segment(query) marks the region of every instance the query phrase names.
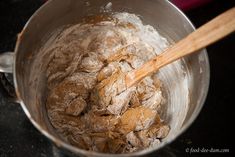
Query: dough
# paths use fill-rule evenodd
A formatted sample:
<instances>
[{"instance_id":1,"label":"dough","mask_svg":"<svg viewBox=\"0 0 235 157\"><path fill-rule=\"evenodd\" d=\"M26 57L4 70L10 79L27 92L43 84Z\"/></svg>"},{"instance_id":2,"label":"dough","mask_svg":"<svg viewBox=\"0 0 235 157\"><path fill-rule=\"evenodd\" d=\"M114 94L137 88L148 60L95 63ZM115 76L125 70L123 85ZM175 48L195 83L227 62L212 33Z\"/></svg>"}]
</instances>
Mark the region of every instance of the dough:
<instances>
[{"instance_id":1,"label":"dough","mask_svg":"<svg viewBox=\"0 0 235 157\"><path fill-rule=\"evenodd\" d=\"M162 87L161 82L155 75L146 77L138 84L132 88L126 89L125 82L123 78L127 72L131 71L139 67L145 62L156 55L156 51L159 51L167 47L167 41L159 35L155 29L147 25L143 25L141 21L136 15L127 13L117 13L109 16L98 15L90 17L82 23L67 27L59 33L54 41L48 48L46 53L50 54L50 61L46 68L47 80L49 92L47 99L47 112L51 123L58 133L62 136L71 144L82 149L93 151L109 153L124 153L138 151L159 144L162 139L166 137L170 129L159 116L161 107L165 102L162 93Z\"/></svg>"}]
</instances>

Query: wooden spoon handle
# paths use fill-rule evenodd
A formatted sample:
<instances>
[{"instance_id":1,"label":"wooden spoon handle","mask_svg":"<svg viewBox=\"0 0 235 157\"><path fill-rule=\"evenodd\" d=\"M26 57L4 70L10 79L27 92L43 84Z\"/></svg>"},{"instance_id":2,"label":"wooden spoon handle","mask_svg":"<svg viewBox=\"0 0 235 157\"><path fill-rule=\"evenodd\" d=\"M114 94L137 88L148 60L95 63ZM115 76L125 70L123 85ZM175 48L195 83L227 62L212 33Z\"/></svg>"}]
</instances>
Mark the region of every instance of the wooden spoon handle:
<instances>
[{"instance_id":1,"label":"wooden spoon handle","mask_svg":"<svg viewBox=\"0 0 235 157\"><path fill-rule=\"evenodd\" d=\"M221 14L212 20L202 26L189 35L172 46L159 55L147 62L139 68L130 72L126 75L126 84L127 88L131 87L132 86L140 81L145 77L152 74L162 67L180 58L190 54L199 50L213 43L226 36L234 31L235 31L235 7Z\"/></svg>"}]
</instances>

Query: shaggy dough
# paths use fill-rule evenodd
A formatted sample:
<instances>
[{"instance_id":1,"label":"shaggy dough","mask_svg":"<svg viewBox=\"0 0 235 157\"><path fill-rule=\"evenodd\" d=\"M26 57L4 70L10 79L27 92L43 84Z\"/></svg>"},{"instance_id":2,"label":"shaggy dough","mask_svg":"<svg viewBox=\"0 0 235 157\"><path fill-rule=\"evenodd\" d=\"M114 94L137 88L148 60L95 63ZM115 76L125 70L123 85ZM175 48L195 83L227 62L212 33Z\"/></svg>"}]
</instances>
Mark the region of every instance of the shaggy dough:
<instances>
[{"instance_id":1,"label":"shaggy dough","mask_svg":"<svg viewBox=\"0 0 235 157\"><path fill-rule=\"evenodd\" d=\"M117 13L111 16L101 15L87 18L83 23L67 27L61 31L51 45L46 51L50 56L50 61L47 68L47 80L49 91L47 99L47 108L48 116L52 125L57 131L61 135L71 144L83 149L101 152L114 153L121 153L137 151L160 143L161 139L167 136L170 128L160 119L159 112L164 102L162 91L161 82L155 75L144 78L138 85L126 90L125 83L122 78L127 72L137 68L145 62L156 55L157 48L149 44L150 40L157 40L159 45L166 43L165 39L160 36L151 26L144 26L138 17L132 14L124 13ZM141 38L146 31L152 33L154 38L146 37L146 41Z\"/></svg>"}]
</instances>

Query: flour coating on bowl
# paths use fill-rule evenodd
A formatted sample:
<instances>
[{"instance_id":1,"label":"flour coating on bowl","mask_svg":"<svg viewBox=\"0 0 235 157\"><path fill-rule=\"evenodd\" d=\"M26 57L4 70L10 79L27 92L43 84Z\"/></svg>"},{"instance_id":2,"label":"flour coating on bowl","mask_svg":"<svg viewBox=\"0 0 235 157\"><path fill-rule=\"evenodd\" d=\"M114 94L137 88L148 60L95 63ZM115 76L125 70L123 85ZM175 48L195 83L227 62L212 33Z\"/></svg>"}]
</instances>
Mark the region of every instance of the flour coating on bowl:
<instances>
[{"instance_id":1,"label":"flour coating on bowl","mask_svg":"<svg viewBox=\"0 0 235 157\"><path fill-rule=\"evenodd\" d=\"M69 143L80 148L93 151L109 153L123 153L137 151L157 145L167 136L170 129L168 125L161 119L160 114L163 105L166 104L162 92L162 84L156 75L145 77L139 84L126 90L125 83L122 78L128 72L136 69L169 46L167 40L159 35L159 34L152 26L144 25L136 15L127 13L116 13L111 15L100 15L89 17L79 24L66 27L55 37L50 45L45 50L44 54L49 54L46 72L47 80L49 91L46 104L48 116L52 125L61 136Z\"/></svg>"}]
</instances>

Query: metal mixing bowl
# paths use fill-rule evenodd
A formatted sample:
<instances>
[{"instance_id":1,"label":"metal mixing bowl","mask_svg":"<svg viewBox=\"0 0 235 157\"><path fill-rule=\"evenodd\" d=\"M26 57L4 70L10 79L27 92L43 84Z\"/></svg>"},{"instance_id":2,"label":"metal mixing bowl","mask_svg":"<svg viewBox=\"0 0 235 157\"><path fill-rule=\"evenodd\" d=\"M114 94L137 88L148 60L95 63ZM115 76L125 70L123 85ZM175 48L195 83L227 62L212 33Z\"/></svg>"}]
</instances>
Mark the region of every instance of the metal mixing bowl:
<instances>
[{"instance_id":1,"label":"metal mixing bowl","mask_svg":"<svg viewBox=\"0 0 235 157\"><path fill-rule=\"evenodd\" d=\"M0 71L11 71L10 64L14 56L13 72L14 74L14 83L19 102L27 115L36 128L57 145L60 149L75 155L84 156L98 156L102 157L109 156L141 156L157 150L171 142L189 127L199 114L204 102L208 91L209 81L209 64L206 50L202 50L201 52L184 58L161 69L158 74L164 85L167 102L164 112L162 115L165 121L170 125L171 129L169 134L160 145L137 152L126 154L105 154L83 150L75 147L67 143L60 138L49 123L45 110L46 93L45 72L37 69L36 61L41 59L36 58L38 51L48 38L53 31L67 24L74 24L80 22L82 17L87 15L100 13L110 1L112 4L112 12L121 12L125 11L139 15L144 23L151 25L157 29L161 35L167 38L169 42L173 43L181 39L191 32L195 29L193 25L181 11L168 1L164 0L75 0L50 0L41 7L30 19L22 31L19 35L15 50L15 55L7 53L0 56ZM32 77L35 78L32 82Z\"/></svg>"}]
</instances>

